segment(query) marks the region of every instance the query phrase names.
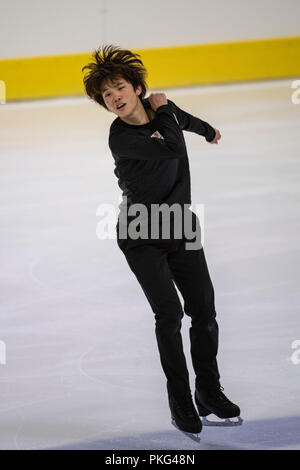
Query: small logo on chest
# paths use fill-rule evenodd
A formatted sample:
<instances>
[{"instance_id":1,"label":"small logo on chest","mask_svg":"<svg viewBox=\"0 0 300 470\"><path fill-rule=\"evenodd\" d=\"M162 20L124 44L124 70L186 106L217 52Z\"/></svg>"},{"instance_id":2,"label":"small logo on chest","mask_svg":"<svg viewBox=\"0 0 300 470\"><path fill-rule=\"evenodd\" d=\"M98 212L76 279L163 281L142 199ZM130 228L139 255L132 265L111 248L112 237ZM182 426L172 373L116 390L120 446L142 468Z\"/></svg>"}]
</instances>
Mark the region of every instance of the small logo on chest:
<instances>
[{"instance_id":1,"label":"small logo on chest","mask_svg":"<svg viewBox=\"0 0 300 470\"><path fill-rule=\"evenodd\" d=\"M160 131L155 131L151 136L151 138L156 138L163 139L164 141L164 137L158 132Z\"/></svg>"}]
</instances>

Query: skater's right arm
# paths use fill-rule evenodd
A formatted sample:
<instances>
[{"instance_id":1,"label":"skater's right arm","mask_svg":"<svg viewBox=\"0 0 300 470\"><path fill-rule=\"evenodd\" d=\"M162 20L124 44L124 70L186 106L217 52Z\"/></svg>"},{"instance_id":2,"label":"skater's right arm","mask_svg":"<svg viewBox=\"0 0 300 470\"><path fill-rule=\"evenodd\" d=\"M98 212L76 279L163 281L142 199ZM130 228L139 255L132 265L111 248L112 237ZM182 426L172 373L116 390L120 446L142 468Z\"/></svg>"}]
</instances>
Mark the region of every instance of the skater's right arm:
<instances>
[{"instance_id":1,"label":"skater's right arm","mask_svg":"<svg viewBox=\"0 0 300 470\"><path fill-rule=\"evenodd\" d=\"M153 98L149 97L149 101L155 112L157 127L154 131L150 129L133 128L111 129L109 140L109 146L113 154L119 158L124 159L154 160L169 159L187 158L187 152L184 137L176 116L166 98L164 99L155 95L166 95L162 94L155 94ZM159 131L163 138L152 136L156 129Z\"/></svg>"}]
</instances>

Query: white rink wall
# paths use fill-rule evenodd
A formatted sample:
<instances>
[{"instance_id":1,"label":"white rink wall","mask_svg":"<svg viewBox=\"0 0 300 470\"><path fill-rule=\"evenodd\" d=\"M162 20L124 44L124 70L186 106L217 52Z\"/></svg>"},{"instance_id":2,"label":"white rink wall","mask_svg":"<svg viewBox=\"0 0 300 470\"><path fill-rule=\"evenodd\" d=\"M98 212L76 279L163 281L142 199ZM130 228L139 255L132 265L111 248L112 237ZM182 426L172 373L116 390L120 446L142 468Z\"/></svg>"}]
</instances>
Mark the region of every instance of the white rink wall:
<instances>
[{"instance_id":1,"label":"white rink wall","mask_svg":"<svg viewBox=\"0 0 300 470\"><path fill-rule=\"evenodd\" d=\"M75 2L71 0L54 0L50 2L31 0L2 0L0 22L0 59L88 52L103 43L110 43L130 48L145 48L204 43L220 42L279 37L296 36L300 34L300 0L254 0L250 3L246 0L216 0L210 3L205 0L172 0L154 0L150 1L140 0L87 0L83 2Z\"/></svg>"}]
</instances>

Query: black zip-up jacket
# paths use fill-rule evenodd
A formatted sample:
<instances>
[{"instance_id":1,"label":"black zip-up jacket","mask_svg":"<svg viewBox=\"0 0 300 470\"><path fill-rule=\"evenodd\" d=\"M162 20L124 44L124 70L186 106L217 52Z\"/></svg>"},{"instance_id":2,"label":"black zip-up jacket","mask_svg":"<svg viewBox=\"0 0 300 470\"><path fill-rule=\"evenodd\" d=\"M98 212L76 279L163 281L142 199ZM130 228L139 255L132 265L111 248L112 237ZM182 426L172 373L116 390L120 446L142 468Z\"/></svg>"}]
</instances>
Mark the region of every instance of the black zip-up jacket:
<instances>
[{"instance_id":1,"label":"black zip-up jacket","mask_svg":"<svg viewBox=\"0 0 300 470\"><path fill-rule=\"evenodd\" d=\"M120 212L117 225L118 243L122 250L146 242L142 239L132 240L122 240L120 246L119 233L120 216L126 212L132 204L141 203L147 207L150 215L151 204L166 204L170 206L175 203L191 206L191 195L189 163L183 130L193 132L203 136L209 142L213 140L216 134L214 128L204 121L180 109L175 103L168 99L167 104L159 106L155 113L155 118L148 123L140 125L132 125L125 122L118 117L111 124L109 134L109 146L116 165L114 172L118 179L118 184L123 192L123 200L119 206ZM149 99L145 98L141 101L145 108L151 107ZM133 217L127 216L128 223L138 215Z\"/></svg>"}]
</instances>

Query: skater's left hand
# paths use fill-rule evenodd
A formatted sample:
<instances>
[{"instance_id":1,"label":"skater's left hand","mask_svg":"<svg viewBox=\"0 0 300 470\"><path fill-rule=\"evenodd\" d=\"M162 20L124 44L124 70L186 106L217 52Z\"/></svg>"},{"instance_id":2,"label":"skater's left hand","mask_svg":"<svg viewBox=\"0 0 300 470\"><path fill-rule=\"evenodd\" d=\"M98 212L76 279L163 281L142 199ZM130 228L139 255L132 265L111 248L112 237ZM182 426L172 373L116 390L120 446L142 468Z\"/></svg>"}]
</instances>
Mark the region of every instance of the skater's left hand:
<instances>
[{"instance_id":1,"label":"skater's left hand","mask_svg":"<svg viewBox=\"0 0 300 470\"><path fill-rule=\"evenodd\" d=\"M211 141L208 143L213 144L218 144L218 140L221 138L221 134L220 134L219 130L214 128L214 129L216 133L215 138Z\"/></svg>"}]
</instances>

